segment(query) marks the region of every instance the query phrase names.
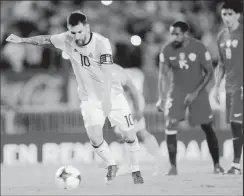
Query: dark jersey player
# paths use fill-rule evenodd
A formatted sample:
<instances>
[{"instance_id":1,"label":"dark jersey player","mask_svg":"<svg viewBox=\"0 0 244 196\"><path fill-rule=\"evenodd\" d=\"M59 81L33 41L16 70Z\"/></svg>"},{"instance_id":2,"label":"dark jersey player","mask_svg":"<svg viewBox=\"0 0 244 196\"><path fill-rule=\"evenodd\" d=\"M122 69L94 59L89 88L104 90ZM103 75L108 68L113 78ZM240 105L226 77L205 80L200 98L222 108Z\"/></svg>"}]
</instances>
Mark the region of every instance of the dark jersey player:
<instances>
[{"instance_id":1,"label":"dark jersey player","mask_svg":"<svg viewBox=\"0 0 244 196\"><path fill-rule=\"evenodd\" d=\"M241 174L240 160L242 151L243 139L242 126L243 128L243 61L243 25L240 24L239 20L243 7L241 2L238 3L234 1L235 2L224 3L221 9L221 15L224 23L226 27L218 35L217 42L218 46L219 54L218 74L216 82L216 87L214 92L214 96L217 102L219 102L219 88L222 80L225 74L226 86L225 84L226 94L226 113L227 121L231 126L233 138L234 158L231 168L226 172L229 174Z\"/></svg>"},{"instance_id":2,"label":"dark jersey player","mask_svg":"<svg viewBox=\"0 0 244 196\"><path fill-rule=\"evenodd\" d=\"M161 51L160 56L159 87L159 98L157 104L158 110L164 112L167 124L166 132L166 139L171 167L167 175L174 175L178 174L176 165L177 143L176 134L177 136L177 129L182 121L187 121L192 125L200 125L206 136L208 147L214 163L214 173L223 173L224 171L219 163L219 154L218 141L212 126L212 118L211 120L212 113L208 97L208 94L205 88L212 76L213 72L210 55L205 46L199 41L188 36L188 26L185 22L177 21L170 28L170 32L172 39L172 41L164 46Z\"/></svg>"}]
</instances>

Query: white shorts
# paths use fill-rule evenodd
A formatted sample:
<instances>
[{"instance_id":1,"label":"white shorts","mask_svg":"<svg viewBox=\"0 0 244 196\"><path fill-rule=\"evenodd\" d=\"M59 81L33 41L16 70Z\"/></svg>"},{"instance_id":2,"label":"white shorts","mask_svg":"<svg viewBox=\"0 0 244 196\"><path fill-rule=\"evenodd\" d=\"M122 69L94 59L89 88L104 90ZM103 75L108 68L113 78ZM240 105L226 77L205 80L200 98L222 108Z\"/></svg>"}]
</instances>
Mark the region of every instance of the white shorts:
<instances>
[{"instance_id":1,"label":"white shorts","mask_svg":"<svg viewBox=\"0 0 244 196\"><path fill-rule=\"evenodd\" d=\"M111 101L112 106L110 111L108 115L108 118L111 124L111 126L115 126L119 128L120 130L125 131L129 131L133 129L134 129L133 121L132 116L131 110L125 97L123 94L118 94L115 99ZM101 103L97 102L85 101L80 105L82 116L83 116L84 124L86 128L92 126L98 125L102 127L104 126L105 120L106 118L102 109Z\"/></svg>"},{"instance_id":2,"label":"white shorts","mask_svg":"<svg viewBox=\"0 0 244 196\"><path fill-rule=\"evenodd\" d=\"M138 121L134 121L134 130L136 134L138 131L145 130L146 128L146 126L145 117L143 117ZM125 96L131 109L133 115L134 109L133 104L129 96L128 97L126 93ZM143 99L141 99L139 105L140 106L143 111L145 107L145 100ZM114 130L116 133L120 133L120 131L119 127L116 126Z\"/></svg>"},{"instance_id":3,"label":"white shorts","mask_svg":"<svg viewBox=\"0 0 244 196\"><path fill-rule=\"evenodd\" d=\"M134 130L136 134L138 131L145 130L146 129L146 125L145 118L143 117L138 121L134 121L134 127L133 132ZM116 126L114 129L114 132L120 134L121 133L121 129L120 131L119 127Z\"/></svg>"}]
</instances>

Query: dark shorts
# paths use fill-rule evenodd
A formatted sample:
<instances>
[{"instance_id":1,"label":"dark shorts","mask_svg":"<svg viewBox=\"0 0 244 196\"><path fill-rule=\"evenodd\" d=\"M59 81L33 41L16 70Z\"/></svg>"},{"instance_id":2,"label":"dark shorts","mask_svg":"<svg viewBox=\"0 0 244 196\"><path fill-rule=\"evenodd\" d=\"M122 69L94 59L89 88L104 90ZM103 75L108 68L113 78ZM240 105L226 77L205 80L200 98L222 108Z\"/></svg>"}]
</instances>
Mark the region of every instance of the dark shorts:
<instances>
[{"instance_id":1,"label":"dark shorts","mask_svg":"<svg viewBox=\"0 0 244 196\"><path fill-rule=\"evenodd\" d=\"M226 117L227 123L234 122L238 122L243 123L243 106L242 91L242 87L239 88L233 92L230 92L226 93Z\"/></svg>"},{"instance_id":2,"label":"dark shorts","mask_svg":"<svg viewBox=\"0 0 244 196\"><path fill-rule=\"evenodd\" d=\"M184 100L187 94L186 92L181 92L173 91L171 95L171 104L169 105L169 109L166 113L167 118L172 119L179 122L180 121L189 120L189 123L193 125L205 124L211 122L212 120L212 111L209 100L209 96L206 90L203 90L196 99L190 106L191 107L187 108L186 107L184 103Z\"/></svg>"}]
</instances>

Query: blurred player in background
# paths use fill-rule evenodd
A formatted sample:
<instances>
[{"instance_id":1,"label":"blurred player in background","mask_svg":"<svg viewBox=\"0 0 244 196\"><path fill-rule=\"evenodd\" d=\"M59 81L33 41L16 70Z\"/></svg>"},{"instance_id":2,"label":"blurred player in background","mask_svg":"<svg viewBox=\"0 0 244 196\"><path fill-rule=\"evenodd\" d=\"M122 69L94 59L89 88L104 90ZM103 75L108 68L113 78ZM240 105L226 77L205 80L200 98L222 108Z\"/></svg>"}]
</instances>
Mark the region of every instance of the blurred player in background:
<instances>
[{"instance_id":1,"label":"blurred player in background","mask_svg":"<svg viewBox=\"0 0 244 196\"><path fill-rule=\"evenodd\" d=\"M143 96L144 74L140 69L136 68L126 68L124 69L120 66L116 64L113 64L111 69L116 73L116 79L120 82L124 89L126 97L129 103L130 107L132 111L132 115L134 122L134 130L136 133L138 138L142 141L145 146L147 150L154 158L156 165L155 171L152 175L157 175L159 172L159 168L162 158L160 154L160 149L157 141L155 137L151 133L147 131L145 119L143 115L144 110L145 106L145 100ZM118 175L122 175L128 173L128 169L126 160L124 157L123 162L119 168ZM121 132L120 128L116 126L115 131L119 136ZM124 151L127 153L127 150Z\"/></svg>"},{"instance_id":2,"label":"blurred player in background","mask_svg":"<svg viewBox=\"0 0 244 196\"><path fill-rule=\"evenodd\" d=\"M219 53L218 75L216 81L216 87L214 90L214 95L215 99L219 104L219 94L220 84L225 74L226 76L225 80L226 98L226 112L227 122L231 125L233 140L234 155L234 159L230 169L226 172L229 174L241 174L241 170L240 161L242 151L243 141L243 75L243 25L239 21L243 7L242 2L234 2L224 3L221 9L221 15L226 28L221 31L218 35L217 41Z\"/></svg>"},{"instance_id":3,"label":"blurred player in background","mask_svg":"<svg viewBox=\"0 0 244 196\"><path fill-rule=\"evenodd\" d=\"M157 104L158 110L164 112L167 127L165 131L166 135L166 139L171 167L167 175L174 175L178 174L176 165L177 143L177 139L176 137L179 126L182 121L187 121L191 125L201 125L201 129L205 132L210 153L212 157L214 165L214 173L223 173L224 171L219 163L219 151L218 142L212 123L212 113L207 92L205 88L211 78L213 73L213 69L210 55L205 46L199 41L188 36L188 26L185 22L177 21L170 28L170 33L172 38L171 42L165 45L162 49L160 55L159 87L159 98Z\"/></svg>"},{"instance_id":4,"label":"blurred player in background","mask_svg":"<svg viewBox=\"0 0 244 196\"><path fill-rule=\"evenodd\" d=\"M88 136L95 151L108 165L108 171L105 180L108 184L116 177L117 165L114 159L107 143L104 139L102 131L106 117L108 117L112 125L116 125L121 129L130 153L132 168L132 176L135 184L139 184L143 183L143 179L141 176L139 164L139 146L137 138L134 132L133 120L131 117L131 111L127 101L123 94L123 89L119 82L112 90L111 85L112 75L108 65L113 64L111 44L108 39L97 33L90 31L90 27L87 21L87 17L80 11L74 11L67 18L67 25L68 31L55 35L43 35L26 38L21 38L13 34L8 37L7 41L15 43L25 43L37 45L48 45L52 44L57 48L62 50L69 56L78 84L78 94L81 101L81 111Z\"/></svg>"}]
</instances>

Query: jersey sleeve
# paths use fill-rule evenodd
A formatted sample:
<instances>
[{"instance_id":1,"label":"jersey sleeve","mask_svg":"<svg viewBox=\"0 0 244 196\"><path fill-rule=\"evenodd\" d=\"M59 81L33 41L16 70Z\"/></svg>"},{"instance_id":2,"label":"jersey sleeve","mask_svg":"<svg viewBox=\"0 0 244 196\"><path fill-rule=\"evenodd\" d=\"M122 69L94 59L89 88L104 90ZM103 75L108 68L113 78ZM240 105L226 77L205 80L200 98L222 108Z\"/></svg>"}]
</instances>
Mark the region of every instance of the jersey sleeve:
<instances>
[{"instance_id":1,"label":"jersey sleeve","mask_svg":"<svg viewBox=\"0 0 244 196\"><path fill-rule=\"evenodd\" d=\"M111 47L110 41L106 38L102 39L99 43L101 44L99 44L100 52L100 64L113 64L112 48Z\"/></svg>"},{"instance_id":2,"label":"jersey sleeve","mask_svg":"<svg viewBox=\"0 0 244 196\"><path fill-rule=\"evenodd\" d=\"M212 63L211 56L209 52L205 46L204 44L200 43L200 45L198 47L199 53L198 53L200 64L203 66L207 66L212 65Z\"/></svg>"},{"instance_id":3,"label":"jersey sleeve","mask_svg":"<svg viewBox=\"0 0 244 196\"><path fill-rule=\"evenodd\" d=\"M65 41L67 33L67 32L63 33L54 35L52 35L50 39L52 44L57 48L62 50L63 52L65 49Z\"/></svg>"}]
</instances>

